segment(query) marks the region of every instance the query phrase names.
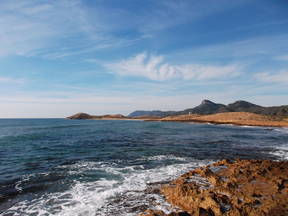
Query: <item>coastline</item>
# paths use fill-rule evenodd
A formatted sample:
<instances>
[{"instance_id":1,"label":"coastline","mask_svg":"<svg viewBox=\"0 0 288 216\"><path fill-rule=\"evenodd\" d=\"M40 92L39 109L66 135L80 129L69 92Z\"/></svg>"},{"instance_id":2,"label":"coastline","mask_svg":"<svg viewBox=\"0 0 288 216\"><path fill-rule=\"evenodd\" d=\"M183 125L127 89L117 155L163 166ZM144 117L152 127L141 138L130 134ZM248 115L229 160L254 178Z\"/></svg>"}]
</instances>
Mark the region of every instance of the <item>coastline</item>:
<instances>
[{"instance_id":1,"label":"coastline","mask_svg":"<svg viewBox=\"0 0 288 216\"><path fill-rule=\"evenodd\" d=\"M205 115L191 114L193 115L182 115L162 117L145 116L137 117L129 117L121 115L114 115L92 116L88 115L86 116L79 114L73 116L67 118L69 119L75 119L80 120L78 119L99 120L126 120L149 121L172 122L194 123L205 124L209 123L210 124L230 125L243 126L248 126L269 127L288 128L288 120L277 117L257 114L245 112L230 112L226 113L222 113Z\"/></svg>"},{"instance_id":2,"label":"coastline","mask_svg":"<svg viewBox=\"0 0 288 216\"><path fill-rule=\"evenodd\" d=\"M153 209L149 209L138 215L141 216L190 216L194 215L201 216L219 216L223 215L236 216L246 215L259 216L271 216L288 215L288 209L287 203L288 197L288 173L285 171L288 167L288 161L254 160L253 159L247 160L235 159L237 160L229 160L225 159L206 166L197 168L186 173L168 183L163 183L157 191L162 194L167 202L177 209L170 212L165 212L161 210Z\"/></svg>"}]
</instances>

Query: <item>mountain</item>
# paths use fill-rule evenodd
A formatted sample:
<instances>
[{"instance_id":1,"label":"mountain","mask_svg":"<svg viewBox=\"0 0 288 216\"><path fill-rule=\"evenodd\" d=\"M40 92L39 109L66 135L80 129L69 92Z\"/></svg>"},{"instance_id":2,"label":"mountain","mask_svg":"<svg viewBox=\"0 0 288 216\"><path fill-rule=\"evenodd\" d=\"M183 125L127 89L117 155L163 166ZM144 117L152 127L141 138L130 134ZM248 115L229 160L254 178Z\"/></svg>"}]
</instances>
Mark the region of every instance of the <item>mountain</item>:
<instances>
[{"instance_id":1,"label":"mountain","mask_svg":"<svg viewBox=\"0 0 288 216\"><path fill-rule=\"evenodd\" d=\"M231 112L231 110L226 106L222 104L218 104L213 102L209 100L203 100L200 105L197 106L193 108L184 110L177 113L178 115L185 114L212 114L226 112Z\"/></svg>"},{"instance_id":2,"label":"mountain","mask_svg":"<svg viewBox=\"0 0 288 216\"><path fill-rule=\"evenodd\" d=\"M155 111L136 111L129 114L129 117L152 116L164 117L173 115L196 114L212 114L228 112L247 112L259 114L270 115L282 117L288 116L288 105L281 106L265 107L248 102L247 101L239 100L233 103L227 105L211 102L213 101L207 100L203 100L200 105L197 106L193 108L185 109L186 110L176 112L172 111L165 112L157 110Z\"/></svg>"},{"instance_id":3,"label":"mountain","mask_svg":"<svg viewBox=\"0 0 288 216\"><path fill-rule=\"evenodd\" d=\"M236 111L234 112L239 112L243 111L248 112L263 112L265 108L265 107L260 106L246 101L240 100L238 101L237 101L233 103L227 105L227 107L231 110Z\"/></svg>"},{"instance_id":4,"label":"mountain","mask_svg":"<svg viewBox=\"0 0 288 216\"><path fill-rule=\"evenodd\" d=\"M249 112L259 114L269 115L278 116L288 116L288 105L284 106L280 106L266 107L261 106L251 103L244 101L237 101L233 103L228 105L227 107L232 110L236 112Z\"/></svg>"}]
</instances>

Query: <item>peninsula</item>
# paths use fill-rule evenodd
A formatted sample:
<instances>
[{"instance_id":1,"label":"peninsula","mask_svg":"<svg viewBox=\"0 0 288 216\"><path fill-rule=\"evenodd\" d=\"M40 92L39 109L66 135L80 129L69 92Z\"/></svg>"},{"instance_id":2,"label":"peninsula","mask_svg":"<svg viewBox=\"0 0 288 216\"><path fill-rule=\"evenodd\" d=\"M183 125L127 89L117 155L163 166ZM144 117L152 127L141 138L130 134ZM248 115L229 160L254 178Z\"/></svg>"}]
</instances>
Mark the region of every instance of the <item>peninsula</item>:
<instances>
[{"instance_id":1,"label":"peninsula","mask_svg":"<svg viewBox=\"0 0 288 216\"><path fill-rule=\"evenodd\" d=\"M208 100L203 100L199 106L181 111L135 111L126 116L120 114L112 115L107 115L97 116L84 113L78 113L66 118L71 119L80 119L103 120L133 120L156 121L188 122L195 123L227 124L247 126L281 127L288 127L288 105L283 106L265 107L254 104L244 101L237 101L228 105L218 104Z\"/></svg>"}]
</instances>

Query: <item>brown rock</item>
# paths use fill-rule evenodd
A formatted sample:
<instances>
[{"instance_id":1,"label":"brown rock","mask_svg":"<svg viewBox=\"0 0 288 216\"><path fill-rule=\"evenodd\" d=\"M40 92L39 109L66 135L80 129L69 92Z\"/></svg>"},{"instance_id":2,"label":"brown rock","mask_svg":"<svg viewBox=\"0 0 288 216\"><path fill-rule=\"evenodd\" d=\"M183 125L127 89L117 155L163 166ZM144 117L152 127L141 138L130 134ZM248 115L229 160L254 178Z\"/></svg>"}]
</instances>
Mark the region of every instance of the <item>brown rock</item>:
<instances>
[{"instance_id":1,"label":"brown rock","mask_svg":"<svg viewBox=\"0 0 288 216\"><path fill-rule=\"evenodd\" d=\"M280 162L267 160L238 160L234 161L228 160L222 160L211 165L193 170L181 176L177 179L163 186L161 190L167 201L185 211L185 215L202 216L218 216L222 215L233 216L273 216L288 215L288 161L284 161ZM152 211L150 210L147 215L151 215L167 216L162 212ZM179 215L179 213L173 213Z\"/></svg>"},{"instance_id":2,"label":"brown rock","mask_svg":"<svg viewBox=\"0 0 288 216\"><path fill-rule=\"evenodd\" d=\"M76 114L75 114L66 118L70 119L91 119L92 117L92 116L86 113L78 113Z\"/></svg>"}]
</instances>

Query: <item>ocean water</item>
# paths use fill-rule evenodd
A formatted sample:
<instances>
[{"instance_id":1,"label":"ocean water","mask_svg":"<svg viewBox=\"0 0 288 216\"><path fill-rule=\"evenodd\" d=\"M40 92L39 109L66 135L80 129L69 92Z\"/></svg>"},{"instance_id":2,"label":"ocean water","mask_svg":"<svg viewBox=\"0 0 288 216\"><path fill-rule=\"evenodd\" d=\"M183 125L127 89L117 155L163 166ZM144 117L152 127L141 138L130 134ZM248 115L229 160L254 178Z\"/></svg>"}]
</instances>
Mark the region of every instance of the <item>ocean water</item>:
<instances>
[{"instance_id":1,"label":"ocean water","mask_svg":"<svg viewBox=\"0 0 288 216\"><path fill-rule=\"evenodd\" d=\"M241 127L229 125L192 124L185 123L163 122L74 120L58 119L0 119L0 216L20 215L47 216L53 215L70 216L135 215L150 207L168 212L173 208L157 193L151 193L160 183L171 180L189 170L225 158L250 158L284 160L288 158L288 129L252 127Z\"/></svg>"}]
</instances>

